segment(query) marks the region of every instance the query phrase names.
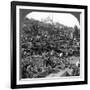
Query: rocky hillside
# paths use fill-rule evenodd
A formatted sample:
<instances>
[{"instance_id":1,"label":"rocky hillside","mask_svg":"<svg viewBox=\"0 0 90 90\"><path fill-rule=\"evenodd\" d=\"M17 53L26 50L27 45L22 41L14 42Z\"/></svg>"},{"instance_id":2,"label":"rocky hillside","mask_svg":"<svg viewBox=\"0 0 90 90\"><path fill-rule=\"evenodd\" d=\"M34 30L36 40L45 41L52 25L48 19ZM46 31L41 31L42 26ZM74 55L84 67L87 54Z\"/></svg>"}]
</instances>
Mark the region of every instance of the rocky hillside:
<instances>
[{"instance_id":1,"label":"rocky hillside","mask_svg":"<svg viewBox=\"0 0 90 90\"><path fill-rule=\"evenodd\" d=\"M74 28L65 26L59 23L52 23L52 24L39 21L32 19L26 19L21 29L21 33L20 37L21 37L20 43L21 51L21 78L32 78L45 77L52 73L56 73L61 71L59 70L65 70L65 68L67 68L71 67L73 70L72 65L72 63L70 63L70 57L79 57L80 55L80 30L76 27ZM79 67L75 65L77 64L75 63L74 62L76 69L75 67L71 74L71 75L75 75L73 76L79 75ZM77 72L74 72L74 70L77 70Z\"/></svg>"}]
</instances>

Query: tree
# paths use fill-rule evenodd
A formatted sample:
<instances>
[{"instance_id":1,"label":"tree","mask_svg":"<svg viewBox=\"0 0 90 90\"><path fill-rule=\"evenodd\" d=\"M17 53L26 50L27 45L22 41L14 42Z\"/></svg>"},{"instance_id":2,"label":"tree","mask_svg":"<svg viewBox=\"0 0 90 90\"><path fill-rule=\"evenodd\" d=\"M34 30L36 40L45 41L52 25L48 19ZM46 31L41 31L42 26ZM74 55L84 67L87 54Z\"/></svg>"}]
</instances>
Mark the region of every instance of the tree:
<instances>
[{"instance_id":1,"label":"tree","mask_svg":"<svg viewBox=\"0 0 90 90\"><path fill-rule=\"evenodd\" d=\"M80 38L80 29L76 26L75 25L74 30L75 30L73 34L74 34L74 39L75 37L78 41Z\"/></svg>"}]
</instances>

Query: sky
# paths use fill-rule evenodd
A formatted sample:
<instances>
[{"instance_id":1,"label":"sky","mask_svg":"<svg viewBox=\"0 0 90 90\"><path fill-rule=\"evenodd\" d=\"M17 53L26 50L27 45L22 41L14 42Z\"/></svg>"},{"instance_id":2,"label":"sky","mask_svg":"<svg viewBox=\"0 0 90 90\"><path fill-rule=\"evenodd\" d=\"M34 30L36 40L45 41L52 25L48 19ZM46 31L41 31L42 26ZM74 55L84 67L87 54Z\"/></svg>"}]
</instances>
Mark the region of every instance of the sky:
<instances>
[{"instance_id":1,"label":"sky","mask_svg":"<svg viewBox=\"0 0 90 90\"><path fill-rule=\"evenodd\" d=\"M27 13L26 18L31 19L32 18L36 20L43 21L47 19L48 21L48 19L53 20L54 24L55 23L57 22L66 26L73 27L76 25L79 29L80 27L80 25L78 19L73 15L69 13L59 13L45 12L32 12L28 14ZM46 23L51 23L49 22L48 22Z\"/></svg>"}]
</instances>

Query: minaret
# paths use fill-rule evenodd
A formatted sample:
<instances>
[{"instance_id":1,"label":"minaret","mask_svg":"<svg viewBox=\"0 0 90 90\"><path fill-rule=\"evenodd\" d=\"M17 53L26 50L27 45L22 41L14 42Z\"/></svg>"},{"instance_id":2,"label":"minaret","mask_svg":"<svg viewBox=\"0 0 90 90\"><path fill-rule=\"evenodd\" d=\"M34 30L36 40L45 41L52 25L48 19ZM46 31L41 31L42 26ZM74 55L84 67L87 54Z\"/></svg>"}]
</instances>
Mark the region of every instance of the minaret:
<instances>
[{"instance_id":1,"label":"minaret","mask_svg":"<svg viewBox=\"0 0 90 90\"><path fill-rule=\"evenodd\" d=\"M53 12L52 14L52 25L53 23Z\"/></svg>"}]
</instances>

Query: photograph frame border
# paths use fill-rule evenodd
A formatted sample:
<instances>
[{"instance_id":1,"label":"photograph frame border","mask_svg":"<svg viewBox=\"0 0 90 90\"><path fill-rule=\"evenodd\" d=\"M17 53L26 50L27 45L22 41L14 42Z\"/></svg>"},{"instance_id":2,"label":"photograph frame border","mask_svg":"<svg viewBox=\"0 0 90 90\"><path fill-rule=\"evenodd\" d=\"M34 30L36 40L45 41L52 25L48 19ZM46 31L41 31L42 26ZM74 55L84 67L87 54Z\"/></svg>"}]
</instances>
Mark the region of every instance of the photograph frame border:
<instances>
[{"instance_id":1,"label":"photograph frame border","mask_svg":"<svg viewBox=\"0 0 90 90\"><path fill-rule=\"evenodd\" d=\"M26 2L12 1L11 4L11 39L10 37L11 41L10 43L11 47L10 45L11 57L11 87L12 89L17 88L25 88L40 87L44 87L57 86L61 86L72 85L76 85L87 84L88 82L88 59L87 61L88 57L87 59L88 55L88 49L87 51L88 47L88 37L87 39L88 35L87 37L88 29L87 31L88 27L87 29L88 25L87 21L88 17L88 7L84 5L77 5L61 4L45 3L30 2ZM85 35L84 40L84 50L85 50L84 54L85 58L84 56L84 63L85 61L84 66L85 66L84 69L84 81L80 81L66 82L59 82L51 83L35 84L27 84L17 85L16 83L17 77L16 72L17 74L16 69L16 52L17 54L16 49L16 8L17 4L19 6L39 6L43 7L41 6L46 7L61 8L68 8L79 9L83 9L84 11L84 22L85 20L84 25L84 37Z\"/></svg>"}]
</instances>

